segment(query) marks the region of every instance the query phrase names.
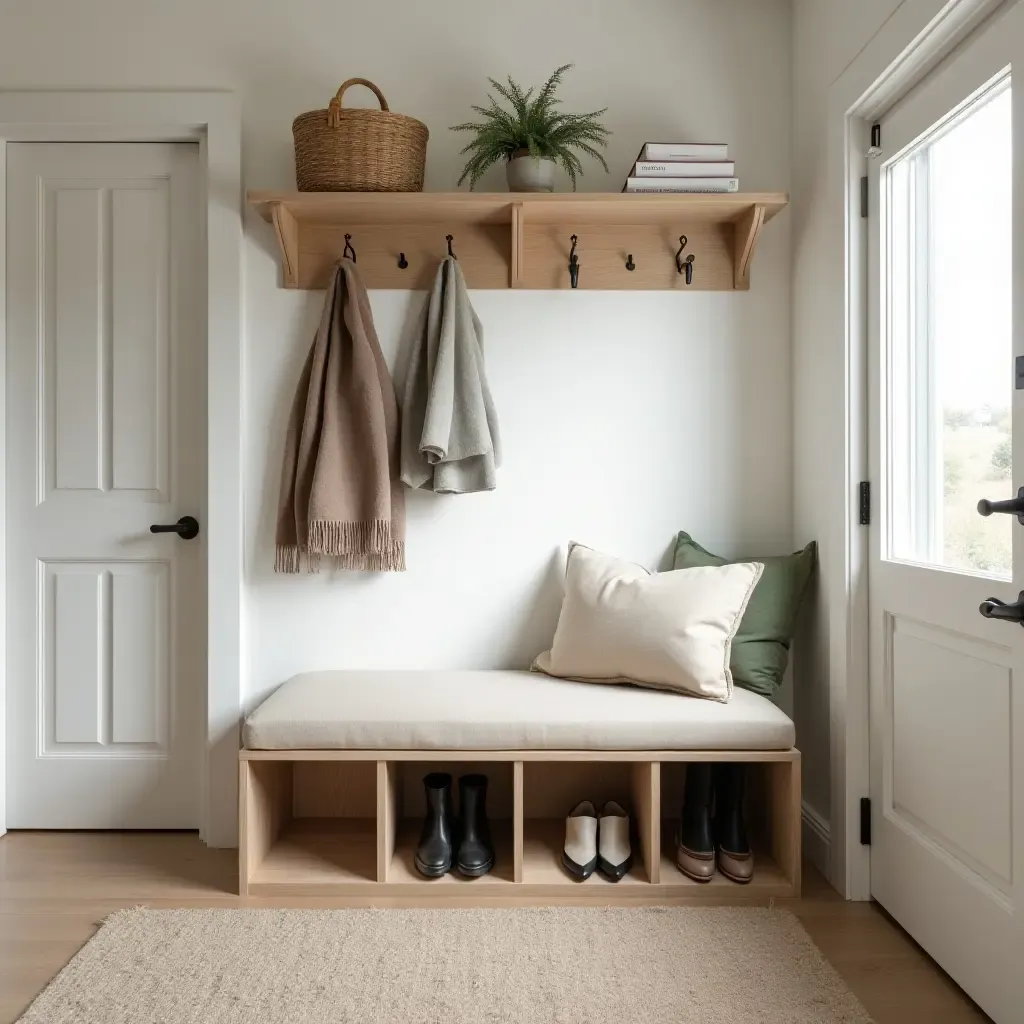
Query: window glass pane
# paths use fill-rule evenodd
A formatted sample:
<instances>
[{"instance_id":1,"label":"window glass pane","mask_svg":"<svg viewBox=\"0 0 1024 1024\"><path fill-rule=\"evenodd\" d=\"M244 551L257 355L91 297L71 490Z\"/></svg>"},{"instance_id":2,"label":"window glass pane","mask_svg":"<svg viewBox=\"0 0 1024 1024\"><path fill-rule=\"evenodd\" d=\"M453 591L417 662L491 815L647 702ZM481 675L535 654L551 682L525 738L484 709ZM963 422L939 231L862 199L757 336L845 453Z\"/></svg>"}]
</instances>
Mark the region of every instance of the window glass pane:
<instances>
[{"instance_id":1,"label":"window glass pane","mask_svg":"<svg viewBox=\"0 0 1024 1024\"><path fill-rule=\"evenodd\" d=\"M1011 281L1012 145L1010 91L1008 87L987 96L949 126L944 126L886 169L886 323L888 367L887 426L889 485L889 557L1010 578L1012 569L1012 516L981 517L976 510L978 499L1011 497L1012 300Z\"/></svg>"}]
</instances>

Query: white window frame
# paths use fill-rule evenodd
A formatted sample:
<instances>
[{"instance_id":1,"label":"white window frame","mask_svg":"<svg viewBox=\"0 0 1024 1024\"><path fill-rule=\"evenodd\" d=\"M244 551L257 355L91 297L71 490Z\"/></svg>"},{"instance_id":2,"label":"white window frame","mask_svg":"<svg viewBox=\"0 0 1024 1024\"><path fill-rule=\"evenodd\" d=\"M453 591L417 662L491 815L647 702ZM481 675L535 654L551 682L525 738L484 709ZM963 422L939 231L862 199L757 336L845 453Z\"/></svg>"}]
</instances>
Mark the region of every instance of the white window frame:
<instances>
[{"instance_id":1,"label":"white window frame","mask_svg":"<svg viewBox=\"0 0 1024 1024\"><path fill-rule=\"evenodd\" d=\"M6 610L5 514L6 446L6 180L6 144L22 142L198 142L206 206L206 347L208 366L208 471L204 530L207 546L208 629L205 738L206 756L202 767L200 833L208 845L227 848L237 844L237 761L243 670L242 359L242 267L241 113L237 95L222 91L85 91L0 91L0 253L0 460L5 468L0 477L0 650L4 645ZM0 836L5 828L6 667L0 660Z\"/></svg>"},{"instance_id":2,"label":"white window frame","mask_svg":"<svg viewBox=\"0 0 1024 1024\"><path fill-rule=\"evenodd\" d=\"M895 557L900 547L897 538L914 538L917 554L926 562L942 561L942 500L943 478L940 425L936 403L937 373L930 340L934 323L932 293L930 190L931 169L926 141L890 160L881 169L880 209L882 245L879 260L883 284L881 299L885 313L886 416L889 426L886 468L889 478L884 557ZM906 159L907 221L899 224L891 214L896 207L894 170ZM905 230L906 278L896 281L897 271L889 257L898 243L896 234ZM914 284L914 299L906 304L906 323L897 327L891 295L909 293L909 282ZM899 353L893 342L896 337L909 337L910 346ZM903 354L908 364L897 374L896 360ZM902 464L906 473L898 480L894 469ZM897 390L896 382L902 379L903 388ZM895 442L900 433L905 443Z\"/></svg>"}]
</instances>

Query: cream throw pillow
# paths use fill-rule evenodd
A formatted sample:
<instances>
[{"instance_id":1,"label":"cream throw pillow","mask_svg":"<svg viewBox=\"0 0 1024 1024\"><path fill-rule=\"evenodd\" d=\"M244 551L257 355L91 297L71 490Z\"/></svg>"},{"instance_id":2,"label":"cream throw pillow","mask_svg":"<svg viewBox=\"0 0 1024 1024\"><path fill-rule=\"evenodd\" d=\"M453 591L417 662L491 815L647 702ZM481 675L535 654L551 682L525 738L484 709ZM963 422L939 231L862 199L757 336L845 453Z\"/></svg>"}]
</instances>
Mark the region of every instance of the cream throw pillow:
<instances>
[{"instance_id":1,"label":"cream throw pillow","mask_svg":"<svg viewBox=\"0 0 1024 1024\"><path fill-rule=\"evenodd\" d=\"M730 665L731 643L764 566L759 562L676 570L653 574L640 566L620 560L575 543L570 546L566 572L565 595L551 651L539 655L532 668L550 675L584 681L616 683L629 682L724 701L731 699L733 683Z\"/></svg>"}]
</instances>

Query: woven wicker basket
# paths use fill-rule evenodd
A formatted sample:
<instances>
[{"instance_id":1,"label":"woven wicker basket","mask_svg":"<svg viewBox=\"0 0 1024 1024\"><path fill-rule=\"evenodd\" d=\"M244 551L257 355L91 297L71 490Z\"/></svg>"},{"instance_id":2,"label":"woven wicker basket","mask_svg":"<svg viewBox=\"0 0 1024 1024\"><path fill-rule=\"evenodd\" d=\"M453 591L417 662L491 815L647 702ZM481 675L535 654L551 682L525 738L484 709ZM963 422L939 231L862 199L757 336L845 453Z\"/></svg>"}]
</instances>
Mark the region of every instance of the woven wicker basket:
<instances>
[{"instance_id":1,"label":"woven wicker basket","mask_svg":"<svg viewBox=\"0 0 1024 1024\"><path fill-rule=\"evenodd\" d=\"M300 114L293 122L297 186L300 191L422 191L428 130L424 124L411 117L391 112L381 91L369 80L354 78L344 82L327 108ZM354 108L342 109L343 93L354 84L364 85L373 91L380 103L380 110Z\"/></svg>"}]
</instances>

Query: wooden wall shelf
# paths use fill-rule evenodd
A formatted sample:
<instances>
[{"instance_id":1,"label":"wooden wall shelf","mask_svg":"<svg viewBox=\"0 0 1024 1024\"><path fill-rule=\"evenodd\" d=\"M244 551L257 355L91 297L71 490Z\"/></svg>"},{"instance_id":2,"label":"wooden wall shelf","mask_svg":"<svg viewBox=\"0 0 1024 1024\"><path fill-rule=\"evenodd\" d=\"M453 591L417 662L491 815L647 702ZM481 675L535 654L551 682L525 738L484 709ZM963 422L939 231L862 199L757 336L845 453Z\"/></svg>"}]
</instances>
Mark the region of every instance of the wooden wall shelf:
<instances>
[{"instance_id":1,"label":"wooden wall shelf","mask_svg":"<svg viewBox=\"0 0 1024 1024\"><path fill-rule=\"evenodd\" d=\"M425 289L431 286L440 259L446 254L445 234L454 234L454 248L470 288L569 289L568 264L571 234L579 236L580 290L747 290L750 283L750 268L762 227L788 204L786 193L643 195L612 193L543 194L409 193L310 193L249 191L248 202L274 227L281 251L284 287L309 289L325 287L331 266L343 254L345 233L351 234L360 271L368 288ZM689 287L674 265L681 233L689 238L685 254L695 255L693 282ZM636 270L626 270L626 259L631 253ZM409 265L399 268L399 253L404 253Z\"/></svg>"}]
</instances>

